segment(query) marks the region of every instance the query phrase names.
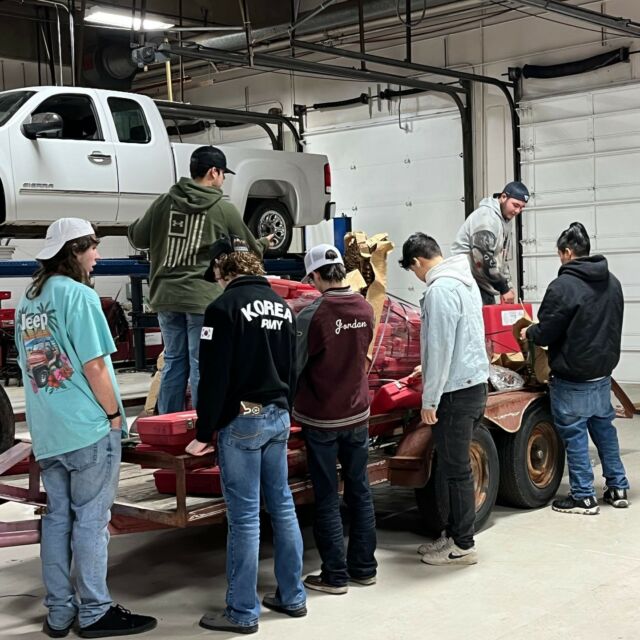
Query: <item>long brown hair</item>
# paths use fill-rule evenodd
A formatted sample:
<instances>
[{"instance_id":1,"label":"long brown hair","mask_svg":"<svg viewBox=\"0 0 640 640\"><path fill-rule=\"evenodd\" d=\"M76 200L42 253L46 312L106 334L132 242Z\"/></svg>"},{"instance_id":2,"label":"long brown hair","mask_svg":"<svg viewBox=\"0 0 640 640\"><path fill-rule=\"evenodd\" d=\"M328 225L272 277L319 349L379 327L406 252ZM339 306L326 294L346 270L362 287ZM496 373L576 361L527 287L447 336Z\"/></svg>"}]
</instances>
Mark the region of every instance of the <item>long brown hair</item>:
<instances>
[{"instance_id":1,"label":"long brown hair","mask_svg":"<svg viewBox=\"0 0 640 640\"><path fill-rule=\"evenodd\" d=\"M245 251L241 252L237 251L229 254L223 255L217 260L217 265L220 271L221 277L226 280L239 275L264 275L265 271L261 260L257 255L250 251Z\"/></svg>"},{"instance_id":2,"label":"long brown hair","mask_svg":"<svg viewBox=\"0 0 640 640\"><path fill-rule=\"evenodd\" d=\"M49 259L40 260L41 265L33 275L33 281L27 290L26 295L28 299L34 299L40 295L45 284L49 278L55 275L63 275L88 286L92 286L89 276L81 267L76 255L98 245L100 241L94 234L80 237L66 242L56 255Z\"/></svg>"}]
</instances>

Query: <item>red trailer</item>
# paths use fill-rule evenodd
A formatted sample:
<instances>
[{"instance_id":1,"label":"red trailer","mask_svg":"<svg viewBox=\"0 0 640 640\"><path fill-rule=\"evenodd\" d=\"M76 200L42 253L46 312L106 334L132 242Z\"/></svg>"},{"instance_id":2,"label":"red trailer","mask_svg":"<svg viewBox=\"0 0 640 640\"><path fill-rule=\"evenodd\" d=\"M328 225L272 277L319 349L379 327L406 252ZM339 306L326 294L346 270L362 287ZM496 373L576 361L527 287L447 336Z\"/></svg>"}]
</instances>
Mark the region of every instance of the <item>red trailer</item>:
<instances>
[{"instance_id":1,"label":"red trailer","mask_svg":"<svg viewBox=\"0 0 640 640\"><path fill-rule=\"evenodd\" d=\"M427 530L436 533L443 529L447 516L444 482L433 447L431 427L420 423L420 383L407 378L419 362L419 313L414 306L388 297L385 302L374 342L369 377L372 405L369 477L372 485L388 482L392 485L414 488L418 508ZM490 393L483 422L475 430L470 451L476 494L476 528L480 529L488 518L497 499L516 508L536 508L547 504L557 491L564 470L564 450L553 424L546 387L537 387ZM214 455L197 458L137 446L137 439L124 442L119 494L112 510L111 530L113 534L217 523L224 520L226 509L223 498L215 495L188 495L187 478L194 470L215 467ZM40 490L39 467L31 456L29 443L14 441L14 416L6 393L0 387L0 476L29 457L27 474L0 477L0 501L12 501L33 505L37 516L46 505L46 495ZM40 518L20 522L0 522L0 547L39 542ZM311 287L290 281L272 281L272 287L286 298L296 312L318 294ZM289 480L296 504L310 503L313 497L311 484L299 467ZM154 476L160 468L174 471L175 495L159 493ZM632 417L635 407L615 382L613 391L623 406L618 415Z\"/></svg>"}]
</instances>

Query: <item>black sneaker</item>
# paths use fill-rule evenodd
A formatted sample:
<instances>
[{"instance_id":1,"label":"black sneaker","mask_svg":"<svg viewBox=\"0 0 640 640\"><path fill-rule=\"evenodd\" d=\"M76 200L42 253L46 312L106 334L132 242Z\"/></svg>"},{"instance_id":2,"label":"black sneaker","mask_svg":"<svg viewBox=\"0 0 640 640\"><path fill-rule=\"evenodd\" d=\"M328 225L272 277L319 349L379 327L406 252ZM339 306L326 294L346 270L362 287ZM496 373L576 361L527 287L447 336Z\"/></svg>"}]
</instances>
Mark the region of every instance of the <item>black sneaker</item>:
<instances>
[{"instance_id":1,"label":"black sneaker","mask_svg":"<svg viewBox=\"0 0 640 640\"><path fill-rule=\"evenodd\" d=\"M310 575L305 578L304 583L305 586L310 589L332 594L337 595L348 593L348 585L333 585L324 581L321 574L319 575Z\"/></svg>"},{"instance_id":2,"label":"black sneaker","mask_svg":"<svg viewBox=\"0 0 640 640\"><path fill-rule=\"evenodd\" d=\"M98 620L92 624L79 630L79 636L86 638L97 638L138 634L151 630L157 626L157 620L153 617L135 614L120 605L114 605Z\"/></svg>"},{"instance_id":3,"label":"black sneaker","mask_svg":"<svg viewBox=\"0 0 640 640\"><path fill-rule=\"evenodd\" d=\"M596 498L592 496L582 499L575 499L571 496L562 499L554 500L552 504L552 510L560 512L587 515L597 515L599 512L599 507Z\"/></svg>"},{"instance_id":4,"label":"black sneaker","mask_svg":"<svg viewBox=\"0 0 640 640\"><path fill-rule=\"evenodd\" d=\"M73 625L73 620L66 628L62 629L56 629L49 626L48 619L45 618L43 625L43 632L47 635L52 638L62 638L67 636Z\"/></svg>"},{"instance_id":5,"label":"black sneaker","mask_svg":"<svg viewBox=\"0 0 640 640\"><path fill-rule=\"evenodd\" d=\"M630 505L627 496L627 490L618 488L610 488L606 487L603 496L603 501L617 508L626 508Z\"/></svg>"},{"instance_id":6,"label":"black sneaker","mask_svg":"<svg viewBox=\"0 0 640 640\"><path fill-rule=\"evenodd\" d=\"M263 606L273 611L287 615L291 617L303 617L307 615L307 611L306 604L295 608L283 606L280 600L275 593L271 593L265 595L262 601Z\"/></svg>"},{"instance_id":7,"label":"black sneaker","mask_svg":"<svg viewBox=\"0 0 640 640\"><path fill-rule=\"evenodd\" d=\"M200 620L198 625L206 629L241 634L252 634L258 632L258 624L250 625L242 625L234 622L226 617L225 613L220 613L216 614L205 614Z\"/></svg>"}]
</instances>

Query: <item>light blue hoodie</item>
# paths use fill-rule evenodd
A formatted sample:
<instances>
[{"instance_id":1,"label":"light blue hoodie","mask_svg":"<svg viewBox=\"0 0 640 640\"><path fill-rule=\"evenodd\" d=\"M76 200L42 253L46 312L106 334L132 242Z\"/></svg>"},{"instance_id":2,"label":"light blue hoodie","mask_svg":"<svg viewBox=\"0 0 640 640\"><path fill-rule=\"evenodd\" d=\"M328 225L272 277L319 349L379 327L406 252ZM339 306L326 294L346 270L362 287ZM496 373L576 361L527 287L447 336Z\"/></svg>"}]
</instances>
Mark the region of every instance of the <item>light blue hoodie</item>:
<instances>
[{"instance_id":1,"label":"light blue hoodie","mask_svg":"<svg viewBox=\"0 0 640 640\"><path fill-rule=\"evenodd\" d=\"M426 281L427 289L421 301L421 350L423 385L423 409L436 409L439 405L442 394L473 386L487 381L489 373L489 364L486 350L481 297L479 289L472 275L467 256L459 255L446 259L428 272Z\"/></svg>"}]
</instances>

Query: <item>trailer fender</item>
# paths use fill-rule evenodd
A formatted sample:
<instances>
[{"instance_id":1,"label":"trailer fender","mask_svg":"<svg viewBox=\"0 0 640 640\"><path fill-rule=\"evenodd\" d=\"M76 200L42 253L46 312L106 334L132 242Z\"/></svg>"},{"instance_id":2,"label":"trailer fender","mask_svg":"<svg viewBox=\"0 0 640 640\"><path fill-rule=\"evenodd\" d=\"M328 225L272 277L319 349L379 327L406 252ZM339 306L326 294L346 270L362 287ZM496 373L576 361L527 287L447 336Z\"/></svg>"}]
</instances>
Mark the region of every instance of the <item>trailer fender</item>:
<instances>
[{"instance_id":1,"label":"trailer fender","mask_svg":"<svg viewBox=\"0 0 640 640\"><path fill-rule=\"evenodd\" d=\"M395 455L389 459L389 480L391 485L413 488L420 488L425 486L430 478L432 465L434 446L431 427L420 422L414 427L406 430L399 444Z\"/></svg>"},{"instance_id":2,"label":"trailer fender","mask_svg":"<svg viewBox=\"0 0 640 640\"><path fill-rule=\"evenodd\" d=\"M520 391L510 391L491 393L488 397L484 415L485 421L509 433L514 433L518 431L521 425L523 416L526 410L530 405L546 395L544 391Z\"/></svg>"}]
</instances>

